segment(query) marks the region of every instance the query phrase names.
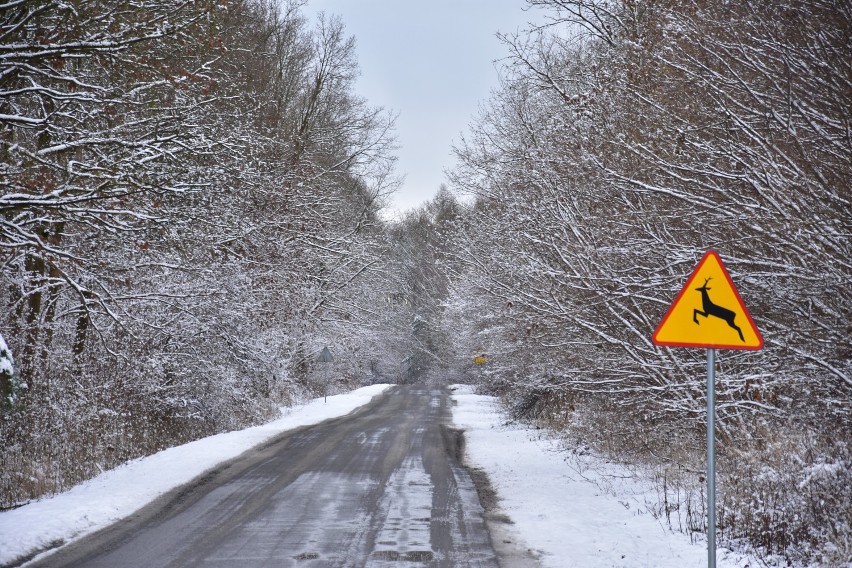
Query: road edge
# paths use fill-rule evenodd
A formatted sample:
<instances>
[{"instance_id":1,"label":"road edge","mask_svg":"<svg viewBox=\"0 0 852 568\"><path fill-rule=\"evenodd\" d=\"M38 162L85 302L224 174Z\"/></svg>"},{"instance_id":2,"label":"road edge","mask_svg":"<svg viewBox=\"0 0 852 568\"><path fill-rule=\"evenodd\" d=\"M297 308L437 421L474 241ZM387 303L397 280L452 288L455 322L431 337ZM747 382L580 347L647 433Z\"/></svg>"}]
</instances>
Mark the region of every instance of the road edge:
<instances>
[{"instance_id":1,"label":"road edge","mask_svg":"<svg viewBox=\"0 0 852 568\"><path fill-rule=\"evenodd\" d=\"M515 523L500 507L500 496L494 488L486 471L471 464L466 458L465 445L466 445L465 430L452 424L447 424L442 428L447 449L471 478L484 511L484 519L489 536L501 568L543 568L535 551L528 547L510 527Z\"/></svg>"}]
</instances>

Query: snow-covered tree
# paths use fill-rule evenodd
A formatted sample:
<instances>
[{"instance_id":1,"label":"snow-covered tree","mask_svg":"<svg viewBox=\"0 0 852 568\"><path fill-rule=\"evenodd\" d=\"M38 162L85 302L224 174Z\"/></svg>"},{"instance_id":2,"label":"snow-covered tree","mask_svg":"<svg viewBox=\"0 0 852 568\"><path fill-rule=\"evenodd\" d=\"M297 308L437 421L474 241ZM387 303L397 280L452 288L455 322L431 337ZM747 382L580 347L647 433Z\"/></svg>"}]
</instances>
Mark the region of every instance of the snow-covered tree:
<instances>
[{"instance_id":1,"label":"snow-covered tree","mask_svg":"<svg viewBox=\"0 0 852 568\"><path fill-rule=\"evenodd\" d=\"M305 365L317 337L347 340L352 351L366 352L376 337L348 336L340 320L357 329L370 315L350 308L365 304L363 282L382 272L386 238L377 216L386 193L394 189L392 115L370 106L353 92L357 68L353 44L338 19L321 19L314 27L300 14L301 1L262 0L191 2L46 2L15 2L0 13L0 157L0 255L2 329L16 355L16 377L28 386L25 405L0 424L4 470L1 499L5 504L66 486L104 466L201 435L262 420L305 391L309 370Z\"/></svg>"},{"instance_id":2,"label":"snow-covered tree","mask_svg":"<svg viewBox=\"0 0 852 568\"><path fill-rule=\"evenodd\" d=\"M800 2L766 5L694 2L660 3L534 0L529 3L545 10L546 26L506 39L510 55L503 70L503 85L456 151L461 164L453 174L454 187L475 197L458 250L467 264L454 301L458 313L479 317L468 325L468 336L489 343L497 375L483 374L523 414L546 417L561 427L573 420L605 447L646 457L663 452L659 432L694 437L703 422L702 353L654 348L649 336L689 273L707 248L719 250L767 342L759 353L725 353L719 375L719 425L724 457L738 464L737 487L747 487L729 512L735 535L757 539L758 523L745 503L747 491L762 492L758 478L743 482L767 450L754 441L776 428L785 432L772 451L802 456L810 444L820 445L784 490L791 497L814 461L844 464L851 458L832 441L830 431L848 429L850 381L848 341L844 339L849 312L848 190L852 150L847 133L850 65L849 12L835 2ZM785 528L796 524L800 540L839 539L816 519L783 515L777 518L761 517L763 546L785 548ZM837 491L822 498L838 506ZM517 355L533 352L533 366Z\"/></svg>"},{"instance_id":3,"label":"snow-covered tree","mask_svg":"<svg viewBox=\"0 0 852 568\"><path fill-rule=\"evenodd\" d=\"M5 341L2 335L0 335L0 405L9 405L14 403L18 386L15 382L14 358Z\"/></svg>"}]
</instances>

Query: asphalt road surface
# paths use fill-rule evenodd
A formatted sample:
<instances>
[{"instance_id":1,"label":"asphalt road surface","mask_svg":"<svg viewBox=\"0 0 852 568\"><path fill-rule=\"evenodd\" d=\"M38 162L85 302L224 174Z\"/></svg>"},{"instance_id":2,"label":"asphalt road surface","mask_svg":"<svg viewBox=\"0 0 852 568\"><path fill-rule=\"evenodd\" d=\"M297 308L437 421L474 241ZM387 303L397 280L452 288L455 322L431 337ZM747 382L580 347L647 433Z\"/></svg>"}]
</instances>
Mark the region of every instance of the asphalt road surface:
<instances>
[{"instance_id":1,"label":"asphalt road surface","mask_svg":"<svg viewBox=\"0 0 852 568\"><path fill-rule=\"evenodd\" d=\"M131 518L57 552L36 565L40 567L147 567L398 567L403 566L498 567L483 517L483 511L470 477L455 459L453 436L445 427L450 422L449 397L445 389L420 386L396 387L352 415L286 434L151 504Z\"/></svg>"}]
</instances>

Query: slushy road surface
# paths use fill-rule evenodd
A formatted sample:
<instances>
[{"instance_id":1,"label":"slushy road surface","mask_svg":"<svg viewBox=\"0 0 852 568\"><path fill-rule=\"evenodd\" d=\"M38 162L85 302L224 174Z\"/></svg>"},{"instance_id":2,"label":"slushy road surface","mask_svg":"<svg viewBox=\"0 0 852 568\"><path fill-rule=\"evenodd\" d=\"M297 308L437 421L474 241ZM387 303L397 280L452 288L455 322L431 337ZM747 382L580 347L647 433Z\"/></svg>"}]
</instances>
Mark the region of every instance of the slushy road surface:
<instances>
[{"instance_id":1,"label":"slushy road surface","mask_svg":"<svg viewBox=\"0 0 852 568\"><path fill-rule=\"evenodd\" d=\"M446 428L450 418L448 390L423 386L404 386L394 388L353 414L283 435L261 448L249 452L149 506L125 521L61 550L36 564L40 567L132 568L183 567L376 567L423 566L446 567L497 567L475 488L467 472L456 462L453 436Z\"/></svg>"}]
</instances>

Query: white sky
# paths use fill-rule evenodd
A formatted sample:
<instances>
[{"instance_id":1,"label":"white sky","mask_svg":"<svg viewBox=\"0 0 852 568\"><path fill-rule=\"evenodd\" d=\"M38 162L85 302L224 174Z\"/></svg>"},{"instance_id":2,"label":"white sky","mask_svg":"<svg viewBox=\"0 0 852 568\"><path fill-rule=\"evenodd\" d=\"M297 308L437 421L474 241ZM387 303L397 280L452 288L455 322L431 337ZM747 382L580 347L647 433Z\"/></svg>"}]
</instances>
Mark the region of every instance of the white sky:
<instances>
[{"instance_id":1,"label":"white sky","mask_svg":"<svg viewBox=\"0 0 852 568\"><path fill-rule=\"evenodd\" d=\"M445 180L444 171L452 166L451 145L466 130L483 102L497 85L497 73L494 61L506 56L508 50L496 37L496 32L513 32L526 27L527 20L536 13L524 11L525 0L309 0L303 12L313 20L320 11L341 16L349 34L356 37L356 49L361 73L357 90L371 105L384 107L397 114L398 173L405 175L404 185L394 197L393 208L402 211L415 207L430 199Z\"/></svg>"}]
</instances>

